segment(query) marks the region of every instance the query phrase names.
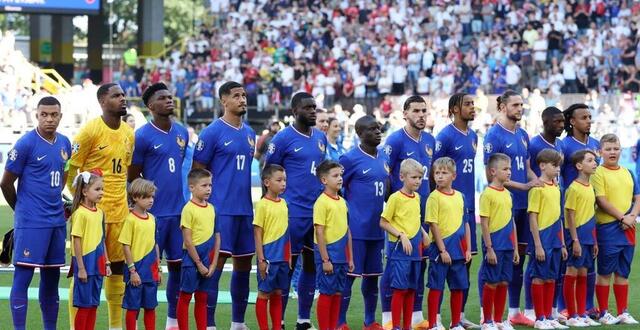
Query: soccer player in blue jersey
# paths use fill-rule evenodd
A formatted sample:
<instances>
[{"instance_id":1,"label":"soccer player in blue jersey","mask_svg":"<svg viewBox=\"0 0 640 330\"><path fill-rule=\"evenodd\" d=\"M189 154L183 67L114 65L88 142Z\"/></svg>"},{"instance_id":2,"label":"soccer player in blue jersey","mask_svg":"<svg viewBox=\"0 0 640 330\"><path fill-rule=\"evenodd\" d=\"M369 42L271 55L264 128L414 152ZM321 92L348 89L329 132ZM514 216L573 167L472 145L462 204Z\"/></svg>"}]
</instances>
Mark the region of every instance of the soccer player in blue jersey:
<instances>
[{"instance_id":1,"label":"soccer player in blue jersey","mask_svg":"<svg viewBox=\"0 0 640 330\"><path fill-rule=\"evenodd\" d=\"M143 101L153 117L151 121L138 129L135 138L135 145L132 163L128 170L128 178L130 182L141 176L153 182L158 187L153 205L149 212L155 216L157 224L156 238L160 251L160 256L164 253L169 271L166 294L168 305L166 328L177 328L177 320L176 309L179 291L182 250L182 233L180 229L180 214L185 202L182 192L182 169L186 146L188 142L188 131L181 125L175 122L171 118L174 114L175 104L172 95L165 84L161 82L152 85L145 90L142 96Z\"/></svg>"},{"instance_id":2,"label":"soccer player in blue jersey","mask_svg":"<svg viewBox=\"0 0 640 330\"><path fill-rule=\"evenodd\" d=\"M519 306L520 294L523 282L524 251L530 236L527 213L527 192L531 187L540 186L540 181L531 169L529 159L529 140L527 132L516 124L522 119L523 105L523 98L514 91L509 90L497 98L497 105L499 116L495 125L490 128L484 140L484 159L485 165L491 155L495 153L504 153L511 158L512 173L511 180L504 185L513 193L513 215L516 226L519 246L520 262L514 268L512 280L509 284L509 322L514 325L522 325L533 326L533 322L525 317L520 311Z\"/></svg>"},{"instance_id":3,"label":"soccer player in blue jersey","mask_svg":"<svg viewBox=\"0 0 640 330\"><path fill-rule=\"evenodd\" d=\"M298 318L296 326L296 330L306 330L311 328L310 313L315 292L315 269L313 249L313 205L323 189L316 175L316 168L325 158L327 142L326 136L320 131L314 127L316 120L316 104L312 95L304 92L299 92L292 97L291 108L296 121L276 134L269 145L264 164L277 164L283 166L287 174L288 181L294 183L288 186L282 197L286 200L289 208L289 224L292 258L292 265L296 265L298 256L302 252L303 264L298 284ZM288 290L283 290L283 313L286 309Z\"/></svg>"},{"instance_id":4,"label":"soccer player in blue jersey","mask_svg":"<svg viewBox=\"0 0 640 330\"><path fill-rule=\"evenodd\" d=\"M411 158L422 164L424 171L423 180L427 181L420 185L418 191L421 203L421 217L424 218L426 201L430 191L428 181L435 144L435 140L432 135L424 131L427 121L427 103L421 96L413 95L406 100L403 106L403 113L406 123L403 129L394 132L388 136L383 151L388 155L391 172L390 180L392 193L399 190L403 185L399 175L400 165L404 159ZM386 271L382 277L380 286L383 317L383 326L391 321L391 303L392 293L390 289L388 275ZM415 325L423 322L422 307L422 302L424 294L424 275L426 268L426 257L423 262L415 297L414 312L411 323Z\"/></svg>"},{"instance_id":5,"label":"soccer player in blue jersey","mask_svg":"<svg viewBox=\"0 0 640 330\"><path fill-rule=\"evenodd\" d=\"M469 128L469 122L475 119L474 96L464 93L456 93L449 98L449 115L452 119L452 123L448 125L437 135L434 160L443 157L448 157L454 160L456 164L456 178L453 183L453 189L462 193L464 197L465 221L469 224L471 241L470 251L474 256L477 252L475 210L475 190L474 181L475 177L474 162L478 138L475 132ZM468 290L464 290L461 322L464 328L478 326L465 318L464 309L468 295ZM471 261L466 266L468 279Z\"/></svg>"},{"instance_id":6,"label":"soccer player in blue jersey","mask_svg":"<svg viewBox=\"0 0 640 330\"><path fill-rule=\"evenodd\" d=\"M65 246L66 226L61 196L66 180L65 165L71 153L71 145L69 139L56 131L62 116L60 102L55 98L47 95L38 102L36 110L37 127L20 138L9 152L5 169L0 185L3 194L8 204L14 211L14 248L13 261L15 268L9 302L13 320L13 329L25 329L28 303L27 293L36 267L40 268L40 281L39 298L44 330L56 329L59 305L58 287L60 269L65 263ZM13 184L18 179L17 191Z\"/></svg>"},{"instance_id":7,"label":"soccer player in blue jersey","mask_svg":"<svg viewBox=\"0 0 640 330\"><path fill-rule=\"evenodd\" d=\"M346 326L346 316L352 292L351 288L356 277L362 277L361 291L363 296L365 317L363 329L372 330L382 330L382 326L375 321L378 291L378 277L383 273L382 262L382 251L384 247L384 233L381 228L377 226L389 188L389 168L386 154L376 149L381 141L381 129L379 123L371 116L363 116L355 122L355 130L361 143L339 158L344 169L343 178L344 194L349 210L349 225L351 229L353 253L355 268L353 272L349 273L348 282L342 296L342 302L340 307L339 328Z\"/></svg>"},{"instance_id":8,"label":"soccer player in blue jersey","mask_svg":"<svg viewBox=\"0 0 640 330\"><path fill-rule=\"evenodd\" d=\"M229 256L233 257L233 269L230 285L232 301L232 320L231 329L246 329L244 318L248 300L250 271L252 266L252 257L255 251L253 235L247 234L253 232L253 208L251 194L251 164L255 150L255 133L251 127L243 123L242 117L247 112L247 102L245 89L239 83L231 81L220 86L219 91L220 101L225 114L205 128L201 133L195 150L193 168L207 168L213 175L213 191L209 199L216 211L216 228L222 238L220 254L217 266L213 276L213 286L208 296L208 327L215 326L215 311L218 293L218 284L225 262Z\"/></svg>"},{"instance_id":9,"label":"soccer player in blue jersey","mask_svg":"<svg viewBox=\"0 0 640 330\"><path fill-rule=\"evenodd\" d=\"M569 161L575 152L586 149L593 151L597 156L595 161L600 162L600 143L594 138L590 136L592 117L587 105L583 104L573 104L563 111L565 118L565 129L567 136L563 139L564 159ZM588 268L587 281L587 298L586 302L587 314L598 317L598 312L594 303L596 275L595 270L595 262ZM563 164L561 173L562 181L566 183L566 187L577 178L578 173L576 168L567 161Z\"/></svg>"}]
</instances>

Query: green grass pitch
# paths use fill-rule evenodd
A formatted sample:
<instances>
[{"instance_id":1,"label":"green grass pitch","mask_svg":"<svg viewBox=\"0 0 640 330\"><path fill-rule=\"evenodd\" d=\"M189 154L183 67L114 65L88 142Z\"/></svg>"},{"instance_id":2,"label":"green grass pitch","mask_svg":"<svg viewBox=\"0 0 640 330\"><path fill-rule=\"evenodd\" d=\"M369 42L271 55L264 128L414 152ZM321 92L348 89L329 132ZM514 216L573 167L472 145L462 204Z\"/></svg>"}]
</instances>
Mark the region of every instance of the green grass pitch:
<instances>
[{"instance_id":1,"label":"green grass pitch","mask_svg":"<svg viewBox=\"0 0 640 330\"><path fill-rule=\"evenodd\" d=\"M359 288L360 283L358 279L354 284L353 296L348 314L348 323L352 329L358 329L362 327L363 313L363 304ZM475 256L472 267L472 280L470 296L467 305L466 312L467 318L475 322L479 321L479 304L476 277L480 256ZM635 291L633 284L640 281L639 257L637 254L633 267L630 280L632 286L629 299L629 307L632 315L640 318L640 293ZM39 306L37 300L30 300L27 324L27 329L42 329ZM220 304L217 309L216 317L218 329L228 329L230 324L231 310L231 304ZM7 206L0 207L0 234L4 234L12 226L12 212ZM0 318L2 322L1 329L10 329L11 316L7 300L0 300ZM297 305L297 300L289 300L286 316L287 328L292 329L296 319ZM58 325L58 329L68 329L68 318L67 301L61 301ZM106 303L103 302L98 310L97 329L106 329L108 325ZM156 310L157 320L157 329L164 329L167 307L166 303L161 303ZM246 315L246 322L250 329L257 329L255 318L254 304L249 304ZM0 276L0 287L11 287L12 274L3 272ZM220 284L220 290L229 291L230 273L223 273ZM446 296L443 306L443 321L447 325L449 318L448 300ZM250 285L252 293L256 291L256 285L255 274L252 274ZM638 328L631 326L611 326L610 329L633 329ZM68 280L62 276L59 287L68 287ZM39 278L36 273L31 286L37 288ZM615 302L612 298L609 305L615 312ZM315 325L315 303L311 316ZM139 321L139 328L143 328L142 320ZM164 282L159 289L165 289ZM190 327L195 330L195 323ZM604 326L597 329L608 329ZM380 314L380 308L378 304L378 314Z\"/></svg>"}]
</instances>

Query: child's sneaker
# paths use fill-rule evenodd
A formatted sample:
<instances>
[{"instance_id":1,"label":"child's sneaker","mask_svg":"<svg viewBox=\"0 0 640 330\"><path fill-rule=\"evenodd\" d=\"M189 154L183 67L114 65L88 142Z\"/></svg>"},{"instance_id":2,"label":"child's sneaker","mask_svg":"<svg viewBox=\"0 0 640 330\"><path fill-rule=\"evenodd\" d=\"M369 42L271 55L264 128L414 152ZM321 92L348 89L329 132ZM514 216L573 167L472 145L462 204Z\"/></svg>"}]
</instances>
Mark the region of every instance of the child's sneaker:
<instances>
[{"instance_id":1,"label":"child's sneaker","mask_svg":"<svg viewBox=\"0 0 640 330\"><path fill-rule=\"evenodd\" d=\"M617 317L620 322L620 323L624 324L633 325L640 323L632 317L628 312L624 312Z\"/></svg>"},{"instance_id":2,"label":"child's sneaker","mask_svg":"<svg viewBox=\"0 0 640 330\"><path fill-rule=\"evenodd\" d=\"M367 326L363 326L362 330L384 330L384 327L377 322L373 322L373 323Z\"/></svg>"},{"instance_id":3,"label":"child's sneaker","mask_svg":"<svg viewBox=\"0 0 640 330\"><path fill-rule=\"evenodd\" d=\"M465 329L460 322L458 325L450 327L450 330L465 330Z\"/></svg>"},{"instance_id":4,"label":"child's sneaker","mask_svg":"<svg viewBox=\"0 0 640 330\"><path fill-rule=\"evenodd\" d=\"M614 325L620 323L620 322L619 318L615 317L611 314L608 312L605 313L605 314L600 317L599 322L603 325Z\"/></svg>"},{"instance_id":5,"label":"child's sneaker","mask_svg":"<svg viewBox=\"0 0 640 330\"><path fill-rule=\"evenodd\" d=\"M515 330L513 326L511 324L509 320L505 320L505 321L497 323L496 324L499 330Z\"/></svg>"},{"instance_id":6,"label":"child's sneaker","mask_svg":"<svg viewBox=\"0 0 640 330\"><path fill-rule=\"evenodd\" d=\"M383 329L386 330L391 330L393 328L392 321L389 321L383 325Z\"/></svg>"},{"instance_id":7,"label":"child's sneaker","mask_svg":"<svg viewBox=\"0 0 640 330\"><path fill-rule=\"evenodd\" d=\"M575 317L567 319L565 325L571 327L588 327L589 325L584 322L583 319L576 317Z\"/></svg>"},{"instance_id":8,"label":"child's sneaker","mask_svg":"<svg viewBox=\"0 0 640 330\"><path fill-rule=\"evenodd\" d=\"M599 319L600 317L600 313L599 309L594 307L586 311L587 316L592 319L595 320Z\"/></svg>"},{"instance_id":9,"label":"child's sneaker","mask_svg":"<svg viewBox=\"0 0 640 330\"><path fill-rule=\"evenodd\" d=\"M479 329L480 327L481 326L470 321L463 316L460 322L462 326L466 329Z\"/></svg>"},{"instance_id":10,"label":"child's sneaker","mask_svg":"<svg viewBox=\"0 0 640 330\"><path fill-rule=\"evenodd\" d=\"M569 327L561 324L558 320L554 319L551 319L547 320L547 323L553 327L555 329L569 329Z\"/></svg>"},{"instance_id":11,"label":"child's sneaker","mask_svg":"<svg viewBox=\"0 0 640 330\"><path fill-rule=\"evenodd\" d=\"M428 320L424 320L420 322L413 325L412 324L412 329L415 330L422 330L429 329L429 322Z\"/></svg>"},{"instance_id":12,"label":"child's sneaker","mask_svg":"<svg viewBox=\"0 0 640 330\"><path fill-rule=\"evenodd\" d=\"M536 320L533 327L535 328L533 329L550 330L555 329L554 327L549 324L546 320Z\"/></svg>"},{"instance_id":13,"label":"child's sneaker","mask_svg":"<svg viewBox=\"0 0 640 330\"><path fill-rule=\"evenodd\" d=\"M487 323L483 323L481 327L481 330L499 330L495 323L491 322Z\"/></svg>"},{"instance_id":14,"label":"child's sneaker","mask_svg":"<svg viewBox=\"0 0 640 330\"><path fill-rule=\"evenodd\" d=\"M600 326L602 325L598 322L594 320L587 316L581 318L583 322L589 326Z\"/></svg>"},{"instance_id":15,"label":"child's sneaker","mask_svg":"<svg viewBox=\"0 0 640 330\"><path fill-rule=\"evenodd\" d=\"M521 325L531 327L535 326L534 325L534 321L526 317L521 313L516 314L516 315L509 317L509 320L512 325Z\"/></svg>"}]
</instances>

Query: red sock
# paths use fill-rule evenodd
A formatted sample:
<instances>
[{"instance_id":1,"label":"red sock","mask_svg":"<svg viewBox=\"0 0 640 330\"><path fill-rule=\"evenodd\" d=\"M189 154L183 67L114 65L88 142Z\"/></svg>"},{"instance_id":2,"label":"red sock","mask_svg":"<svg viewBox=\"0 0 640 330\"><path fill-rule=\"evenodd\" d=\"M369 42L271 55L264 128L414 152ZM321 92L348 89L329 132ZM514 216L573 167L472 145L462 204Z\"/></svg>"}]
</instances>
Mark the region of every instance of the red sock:
<instances>
[{"instance_id":1,"label":"red sock","mask_svg":"<svg viewBox=\"0 0 640 330\"><path fill-rule=\"evenodd\" d=\"M442 290L430 289L428 295L428 315L429 329L435 327L437 320L437 316L439 305L440 297Z\"/></svg>"},{"instance_id":2,"label":"red sock","mask_svg":"<svg viewBox=\"0 0 640 330\"><path fill-rule=\"evenodd\" d=\"M125 320L126 330L136 330L136 326L137 320L138 311L136 310L127 310Z\"/></svg>"},{"instance_id":3,"label":"red sock","mask_svg":"<svg viewBox=\"0 0 640 330\"><path fill-rule=\"evenodd\" d=\"M194 314L196 322L196 326L197 330L206 330L207 324L207 299L208 295L207 292L201 291L196 291L194 295L195 299Z\"/></svg>"},{"instance_id":4,"label":"red sock","mask_svg":"<svg viewBox=\"0 0 640 330\"><path fill-rule=\"evenodd\" d=\"M259 329L262 330L267 330L269 329L268 324L268 316L267 307L268 299L258 298L256 300L255 307L256 317Z\"/></svg>"},{"instance_id":5,"label":"red sock","mask_svg":"<svg viewBox=\"0 0 640 330\"><path fill-rule=\"evenodd\" d=\"M545 308L544 299L544 284L540 284L532 283L531 288L532 301L534 308L537 321L538 320L542 320L544 317L544 306Z\"/></svg>"},{"instance_id":6,"label":"red sock","mask_svg":"<svg viewBox=\"0 0 640 330\"><path fill-rule=\"evenodd\" d=\"M609 285L600 285L596 284L595 289L596 295L598 302L599 308L601 313L604 313L608 311Z\"/></svg>"},{"instance_id":7,"label":"red sock","mask_svg":"<svg viewBox=\"0 0 640 330\"><path fill-rule=\"evenodd\" d=\"M619 315L627 311L628 305L628 284L614 284L613 286L614 296L615 296L618 313L618 315Z\"/></svg>"},{"instance_id":8,"label":"red sock","mask_svg":"<svg viewBox=\"0 0 640 330\"><path fill-rule=\"evenodd\" d=\"M94 330L95 328L97 317L97 307L91 307L88 312L88 325L87 330Z\"/></svg>"},{"instance_id":9,"label":"red sock","mask_svg":"<svg viewBox=\"0 0 640 330\"><path fill-rule=\"evenodd\" d=\"M415 296L415 290L409 289L406 293L404 297L403 310L403 329L411 329L412 316L414 304Z\"/></svg>"},{"instance_id":10,"label":"red sock","mask_svg":"<svg viewBox=\"0 0 640 330\"><path fill-rule=\"evenodd\" d=\"M496 287L492 287L487 284L485 284L483 288L482 305L483 311L483 315L484 323L489 323L494 320L492 314L494 309L496 292Z\"/></svg>"},{"instance_id":11,"label":"red sock","mask_svg":"<svg viewBox=\"0 0 640 330\"><path fill-rule=\"evenodd\" d=\"M331 311L331 315L330 322L331 329L337 329L338 325L338 321L340 312L340 309L342 298L341 294L334 294L332 296Z\"/></svg>"},{"instance_id":12,"label":"red sock","mask_svg":"<svg viewBox=\"0 0 640 330\"><path fill-rule=\"evenodd\" d=\"M576 304L576 311L578 315L582 317L586 315L586 308L587 276L578 276L576 280L576 288L575 292Z\"/></svg>"},{"instance_id":13,"label":"red sock","mask_svg":"<svg viewBox=\"0 0 640 330\"><path fill-rule=\"evenodd\" d=\"M547 319L551 319L553 305L553 301L555 296L555 281L551 281L553 282L545 282L544 287L544 308L545 308L544 312L545 316Z\"/></svg>"},{"instance_id":14,"label":"red sock","mask_svg":"<svg viewBox=\"0 0 640 330\"><path fill-rule=\"evenodd\" d=\"M155 330L156 316L155 309L145 309L144 312L144 318L145 330Z\"/></svg>"},{"instance_id":15,"label":"red sock","mask_svg":"<svg viewBox=\"0 0 640 330\"><path fill-rule=\"evenodd\" d=\"M391 305L392 323L393 328L396 329L400 328L401 324L401 320L403 307L404 303L404 297L407 293L407 290L393 289L393 293L391 301Z\"/></svg>"},{"instance_id":16,"label":"red sock","mask_svg":"<svg viewBox=\"0 0 640 330\"><path fill-rule=\"evenodd\" d=\"M496 291L494 303L494 307L493 322L501 322L504 312L506 304L507 295L508 289L508 285L503 285L501 284L496 287Z\"/></svg>"},{"instance_id":17,"label":"red sock","mask_svg":"<svg viewBox=\"0 0 640 330\"><path fill-rule=\"evenodd\" d=\"M463 299L463 290L451 290L450 306L451 310L451 326L454 327L460 323L462 309Z\"/></svg>"},{"instance_id":18,"label":"red sock","mask_svg":"<svg viewBox=\"0 0 640 330\"><path fill-rule=\"evenodd\" d=\"M272 329L280 329L282 325L282 294L272 294L269 299L269 310L271 318L272 324Z\"/></svg>"},{"instance_id":19,"label":"red sock","mask_svg":"<svg viewBox=\"0 0 640 330\"><path fill-rule=\"evenodd\" d=\"M76 314L74 322L74 328L79 330L86 329L87 327L88 318L89 314L89 308L78 308Z\"/></svg>"},{"instance_id":20,"label":"red sock","mask_svg":"<svg viewBox=\"0 0 640 330\"><path fill-rule=\"evenodd\" d=\"M575 317L577 312L576 301L576 286L575 288L576 280L576 276L566 274L564 277L563 286L563 295L565 300L565 304L569 317Z\"/></svg>"},{"instance_id":21,"label":"red sock","mask_svg":"<svg viewBox=\"0 0 640 330\"><path fill-rule=\"evenodd\" d=\"M191 300L192 294L181 291L179 294L178 303L176 309L177 318L178 324L179 329L184 330L189 330L189 319L188 315L189 309L189 305Z\"/></svg>"},{"instance_id":22,"label":"red sock","mask_svg":"<svg viewBox=\"0 0 640 330\"><path fill-rule=\"evenodd\" d=\"M330 317L331 309L332 297L324 294L320 294L317 304L317 315L319 330L330 330L331 315Z\"/></svg>"}]
</instances>

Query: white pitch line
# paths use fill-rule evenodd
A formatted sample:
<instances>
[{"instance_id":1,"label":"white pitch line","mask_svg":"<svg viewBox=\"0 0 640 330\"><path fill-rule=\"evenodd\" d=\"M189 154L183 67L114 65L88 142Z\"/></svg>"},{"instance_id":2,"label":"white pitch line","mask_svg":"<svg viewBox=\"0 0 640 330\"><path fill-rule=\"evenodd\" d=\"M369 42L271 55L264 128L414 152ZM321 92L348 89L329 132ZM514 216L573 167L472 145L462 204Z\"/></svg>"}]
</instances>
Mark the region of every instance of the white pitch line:
<instances>
[{"instance_id":1,"label":"white pitch line","mask_svg":"<svg viewBox=\"0 0 640 330\"><path fill-rule=\"evenodd\" d=\"M15 267L12 265L8 265L10 266L0 266L0 273L12 273L15 271ZM225 264L224 269L223 267L223 272L232 272L232 268L233 269L231 264ZM60 272L66 274L69 272L70 266L64 266L60 268ZM161 266L162 273L167 274L168 270L167 266L163 265L164 266ZM257 272L257 268L254 264L252 267L251 273L255 273ZM40 272L40 268L36 268L34 273L38 273Z\"/></svg>"}]
</instances>

